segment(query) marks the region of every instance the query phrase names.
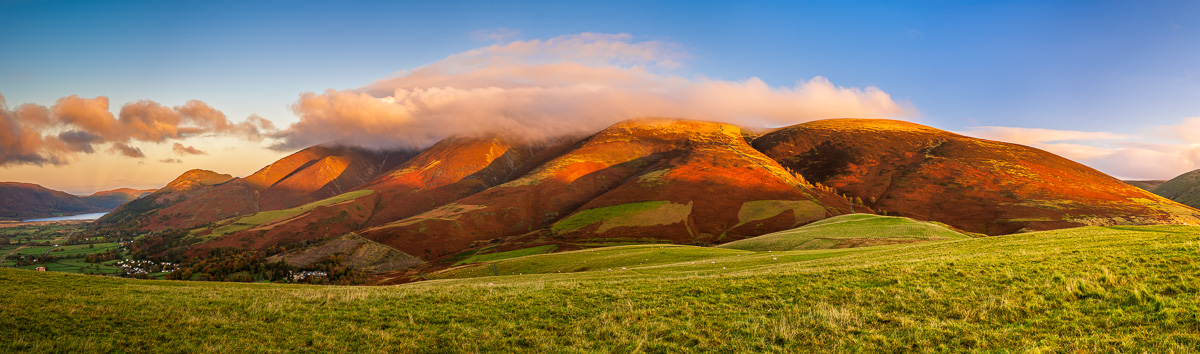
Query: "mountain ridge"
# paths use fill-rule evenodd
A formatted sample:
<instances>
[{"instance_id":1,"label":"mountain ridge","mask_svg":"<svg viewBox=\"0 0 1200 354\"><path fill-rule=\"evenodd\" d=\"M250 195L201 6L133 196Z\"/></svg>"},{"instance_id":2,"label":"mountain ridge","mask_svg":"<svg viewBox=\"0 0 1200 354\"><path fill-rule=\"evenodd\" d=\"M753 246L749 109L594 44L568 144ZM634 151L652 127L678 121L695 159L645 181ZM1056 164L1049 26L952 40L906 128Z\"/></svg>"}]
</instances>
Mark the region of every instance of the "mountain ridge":
<instances>
[{"instance_id":1,"label":"mountain ridge","mask_svg":"<svg viewBox=\"0 0 1200 354\"><path fill-rule=\"evenodd\" d=\"M760 135L729 124L671 119L638 119L618 123L592 135L537 145L492 136L450 137L420 151L393 152L389 165L376 165L380 152L322 147L304 149L241 179L209 175L209 184L180 181L198 192L154 215L166 222L140 222L142 230L170 227L190 230L177 248L196 258L215 248L262 250L283 247L291 252L324 245L347 234L397 250L398 257L445 265L471 254L483 254L541 247L563 251L605 244L659 242L710 245L781 231L833 216L855 212L877 213L945 223L959 230L990 235L1088 225L1200 223L1200 211L1162 198L1061 157L1027 146L972 138L913 123L886 120L852 119L821 120L777 129ZM198 220L171 223L190 208L218 209L235 210L223 216L211 213ZM300 193L277 206L262 202L274 188Z\"/></svg>"},{"instance_id":2,"label":"mountain ridge","mask_svg":"<svg viewBox=\"0 0 1200 354\"><path fill-rule=\"evenodd\" d=\"M140 190L129 188L123 188L97 192L90 195L81 196L47 188L37 184L18 182L0 182L0 219L28 219L103 212L112 210L122 204L148 194L154 190Z\"/></svg>"},{"instance_id":3,"label":"mountain ridge","mask_svg":"<svg viewBox=\"0 0 1200 354\"><path fill-rule=\"evenodd\" d=\"M923 220L939 221L966 231L995 235L1036 230L1045 230L1087 225L1152 224L1195 223L1200 220L1200 211L1127 184L1091 168L1051 153L1027 146L968 137L908 122L890 120L830 119L796 125L771 132L755 140L756 147L814 181L825 184L868 202L872 206L897 215Z\"/></svg>"}]
</instances>

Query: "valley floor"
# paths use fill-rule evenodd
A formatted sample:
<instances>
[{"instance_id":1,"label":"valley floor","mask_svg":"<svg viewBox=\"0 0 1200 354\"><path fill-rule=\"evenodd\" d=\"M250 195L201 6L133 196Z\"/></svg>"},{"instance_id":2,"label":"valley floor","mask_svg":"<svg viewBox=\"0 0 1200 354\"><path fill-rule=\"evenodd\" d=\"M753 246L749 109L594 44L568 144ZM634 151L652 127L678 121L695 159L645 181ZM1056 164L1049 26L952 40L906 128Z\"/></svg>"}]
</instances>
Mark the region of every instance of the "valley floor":
<instances>
[{"instance_id":1,"label":"valley floor","mask_svg":"<svg viewBox=\"0 0 1200 354\"><path fill-rule=\"evenodd\" d=\"M513 275L441 280L386 287L356 287L157 281L0 269L0 351L147 352L209 351L496 352L516 351L643 352L948 351L1113 351L1188 352L1200 347L1200 227L1154 226L1150 227L1092 227L983 238L820 251L758 252L725 250L672 263L615 266L581 272Z\"/></svg>"}]
</instances>

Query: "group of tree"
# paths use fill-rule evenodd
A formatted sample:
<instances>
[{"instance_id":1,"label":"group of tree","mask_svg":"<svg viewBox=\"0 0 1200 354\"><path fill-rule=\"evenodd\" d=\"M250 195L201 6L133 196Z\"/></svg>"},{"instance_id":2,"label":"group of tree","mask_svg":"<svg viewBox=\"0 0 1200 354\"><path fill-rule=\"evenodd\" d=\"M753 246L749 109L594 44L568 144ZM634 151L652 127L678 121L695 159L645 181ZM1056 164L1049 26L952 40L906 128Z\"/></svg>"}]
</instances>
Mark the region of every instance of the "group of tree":
<instances>
[{"instance_id":1,"label":"group of tree","mask_svg":"<svg viewBox=\"0 0 1200 354\"><path fill-rule=\"evenodd\" d=\"M121 253L120 249L116 248L112 248L103 252L89 254L85 256L85 261L89 263L100 263L113 260L120 259L121 257Z\"/></svg>"}]
</instances>

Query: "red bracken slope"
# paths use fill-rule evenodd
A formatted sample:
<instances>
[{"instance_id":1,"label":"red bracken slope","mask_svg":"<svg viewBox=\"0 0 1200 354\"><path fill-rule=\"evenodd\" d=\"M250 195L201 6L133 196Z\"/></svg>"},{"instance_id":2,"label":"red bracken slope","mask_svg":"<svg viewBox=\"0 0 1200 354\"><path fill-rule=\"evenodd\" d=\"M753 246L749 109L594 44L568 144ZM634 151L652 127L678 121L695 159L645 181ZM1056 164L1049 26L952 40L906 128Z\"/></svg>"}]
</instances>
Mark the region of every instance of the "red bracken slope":
<instances>
[{"instance_id":1,"label":"red bracken slope","mask_svg":"<svg viewBox=\"0 0 1200 354\"><path fill-rule=\"evenodd\" d=\"M811 180L836 188L890 214L943 222L964 230L995 235L1028 230L1042 230L1087 225L1194 223L1200 220L1200 211L1165 199L1120 181L1083 165L1041 150L1021 145L972 138L916 124L891 120L836 119L817 121L783 128L755 139L754 147Z\"/></svg>"},{"instance_id":2,"label":"red bracken slope","mask_svg":"<svg viewBox=\"0 0 1200 354\"><path fill-rule=\"evenodd\" d=\"M129 211L99 219L99 225L118 223L117 219L133 221L144 230L160 229L190 228L207 223L266 210L284 209L326 198L351 190L410 158L414 153L406 151L372 151L359 148L334 146L314 146L292 154L244 178L231 178L222 180L209 171L189 171L162 190L132 203L137 203Z\"/></svg>"},{"instance_id":3,"label":"red bracken slope","mask_svg":"<svg viewBox=\"0 0 1200 354\"><path fill-rule=\"evenodd\" d=\"M886 210L890 214L943 222L963 230L993 234L1088 225L1200 222L1200 211L1166 200L1057 155L1025 146L971 138L915 124L895 121L850 119L818 121L780 129L757 138L728 124L646 118L617 124L586 138L542 146L529 146L494 137L448 138L416 154L399 152L384 154L346 148L313 147L289 156L243 179L209 173L181 179L152 195L122 206L131 210L152 206L138 221L144 228L191 227L216 221L212 226L190 232L187 254L197 255L216 247L263 249L275 246L317 254L334 252L330 242L350 240L382 250L409 265L425 261L446 265L470 252L495 252L552 243L562 250L616 242L718 243L788 229L833 215ZM868 204L854 205L839 192Z\"/></svg>"},{"instance_id":4,"label":"red bracken slope","mask_svg":"<svg viewBox=\"0 0 1200 354\"><path fill-rule=\"evenodd\" d=\"M347 202L318 207L294 217L215 238L195 248L228 247L264 248L274 245L338 236L368 226L386 223L424 212L478 192L511 179L530 161L539 161L534 149L528 146L510 143L497 137L448 138L428 148L415 157L355 189L372 192ZM553 152L553 148L539 150Z\"/></svg>"},{"instance_id":5,"label":"red bracken slope","mask_svg":"<svg viewBox=\"0 0 1200 354\"><path fill-rule=\"evenodd\" d=\"M160 219L164 217L160 215L161 210L191 198L203 195L220 185L234 179L231 175L218 173L206 170L194 169L186 172L162 188L148 195L143 196L121 205L98 220L98 224L127 226L149 229L154 225L150 216L158 215Z\"/></svg>"},{"instance_id":6,"label":"red bracken slope","mask_svg":"<svg viewBox=\"0 0 1200 354\"><path fill-rule=\"evenodd\" d=\"M428 260L462 251L477 242L527 234L547 234L559 239L649 240L672 242L716 242L777 231L843 212L850 207L844 199L806 188L772 160L750 148L738 127L724 124L667 120L638 120L618 124L580 142L568 152L541 165L521 177L423 213L360 231L365 237Z\"/></svg>"}]
</instances>

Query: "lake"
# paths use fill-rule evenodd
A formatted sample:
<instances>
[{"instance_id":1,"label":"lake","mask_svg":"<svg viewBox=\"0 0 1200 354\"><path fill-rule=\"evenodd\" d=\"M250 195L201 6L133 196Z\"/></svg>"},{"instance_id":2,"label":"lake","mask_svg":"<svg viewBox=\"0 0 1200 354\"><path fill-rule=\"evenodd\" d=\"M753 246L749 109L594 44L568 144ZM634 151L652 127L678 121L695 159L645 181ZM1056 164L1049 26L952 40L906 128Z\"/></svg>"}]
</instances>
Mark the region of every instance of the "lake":
<instances>
[{"instance_id":1,"label":"lake","mask_svg":"<svg viewBox=\"0 0 1200 354\"><path fill-rule=\"evenodd\" d=\"M78 220L94 220L99 218L108 213L106 212L101 212L99 213L92 213L67 216L56 217L36 219L23 220L23 222L55 221Z\"/></svg>"}]
</instances>

